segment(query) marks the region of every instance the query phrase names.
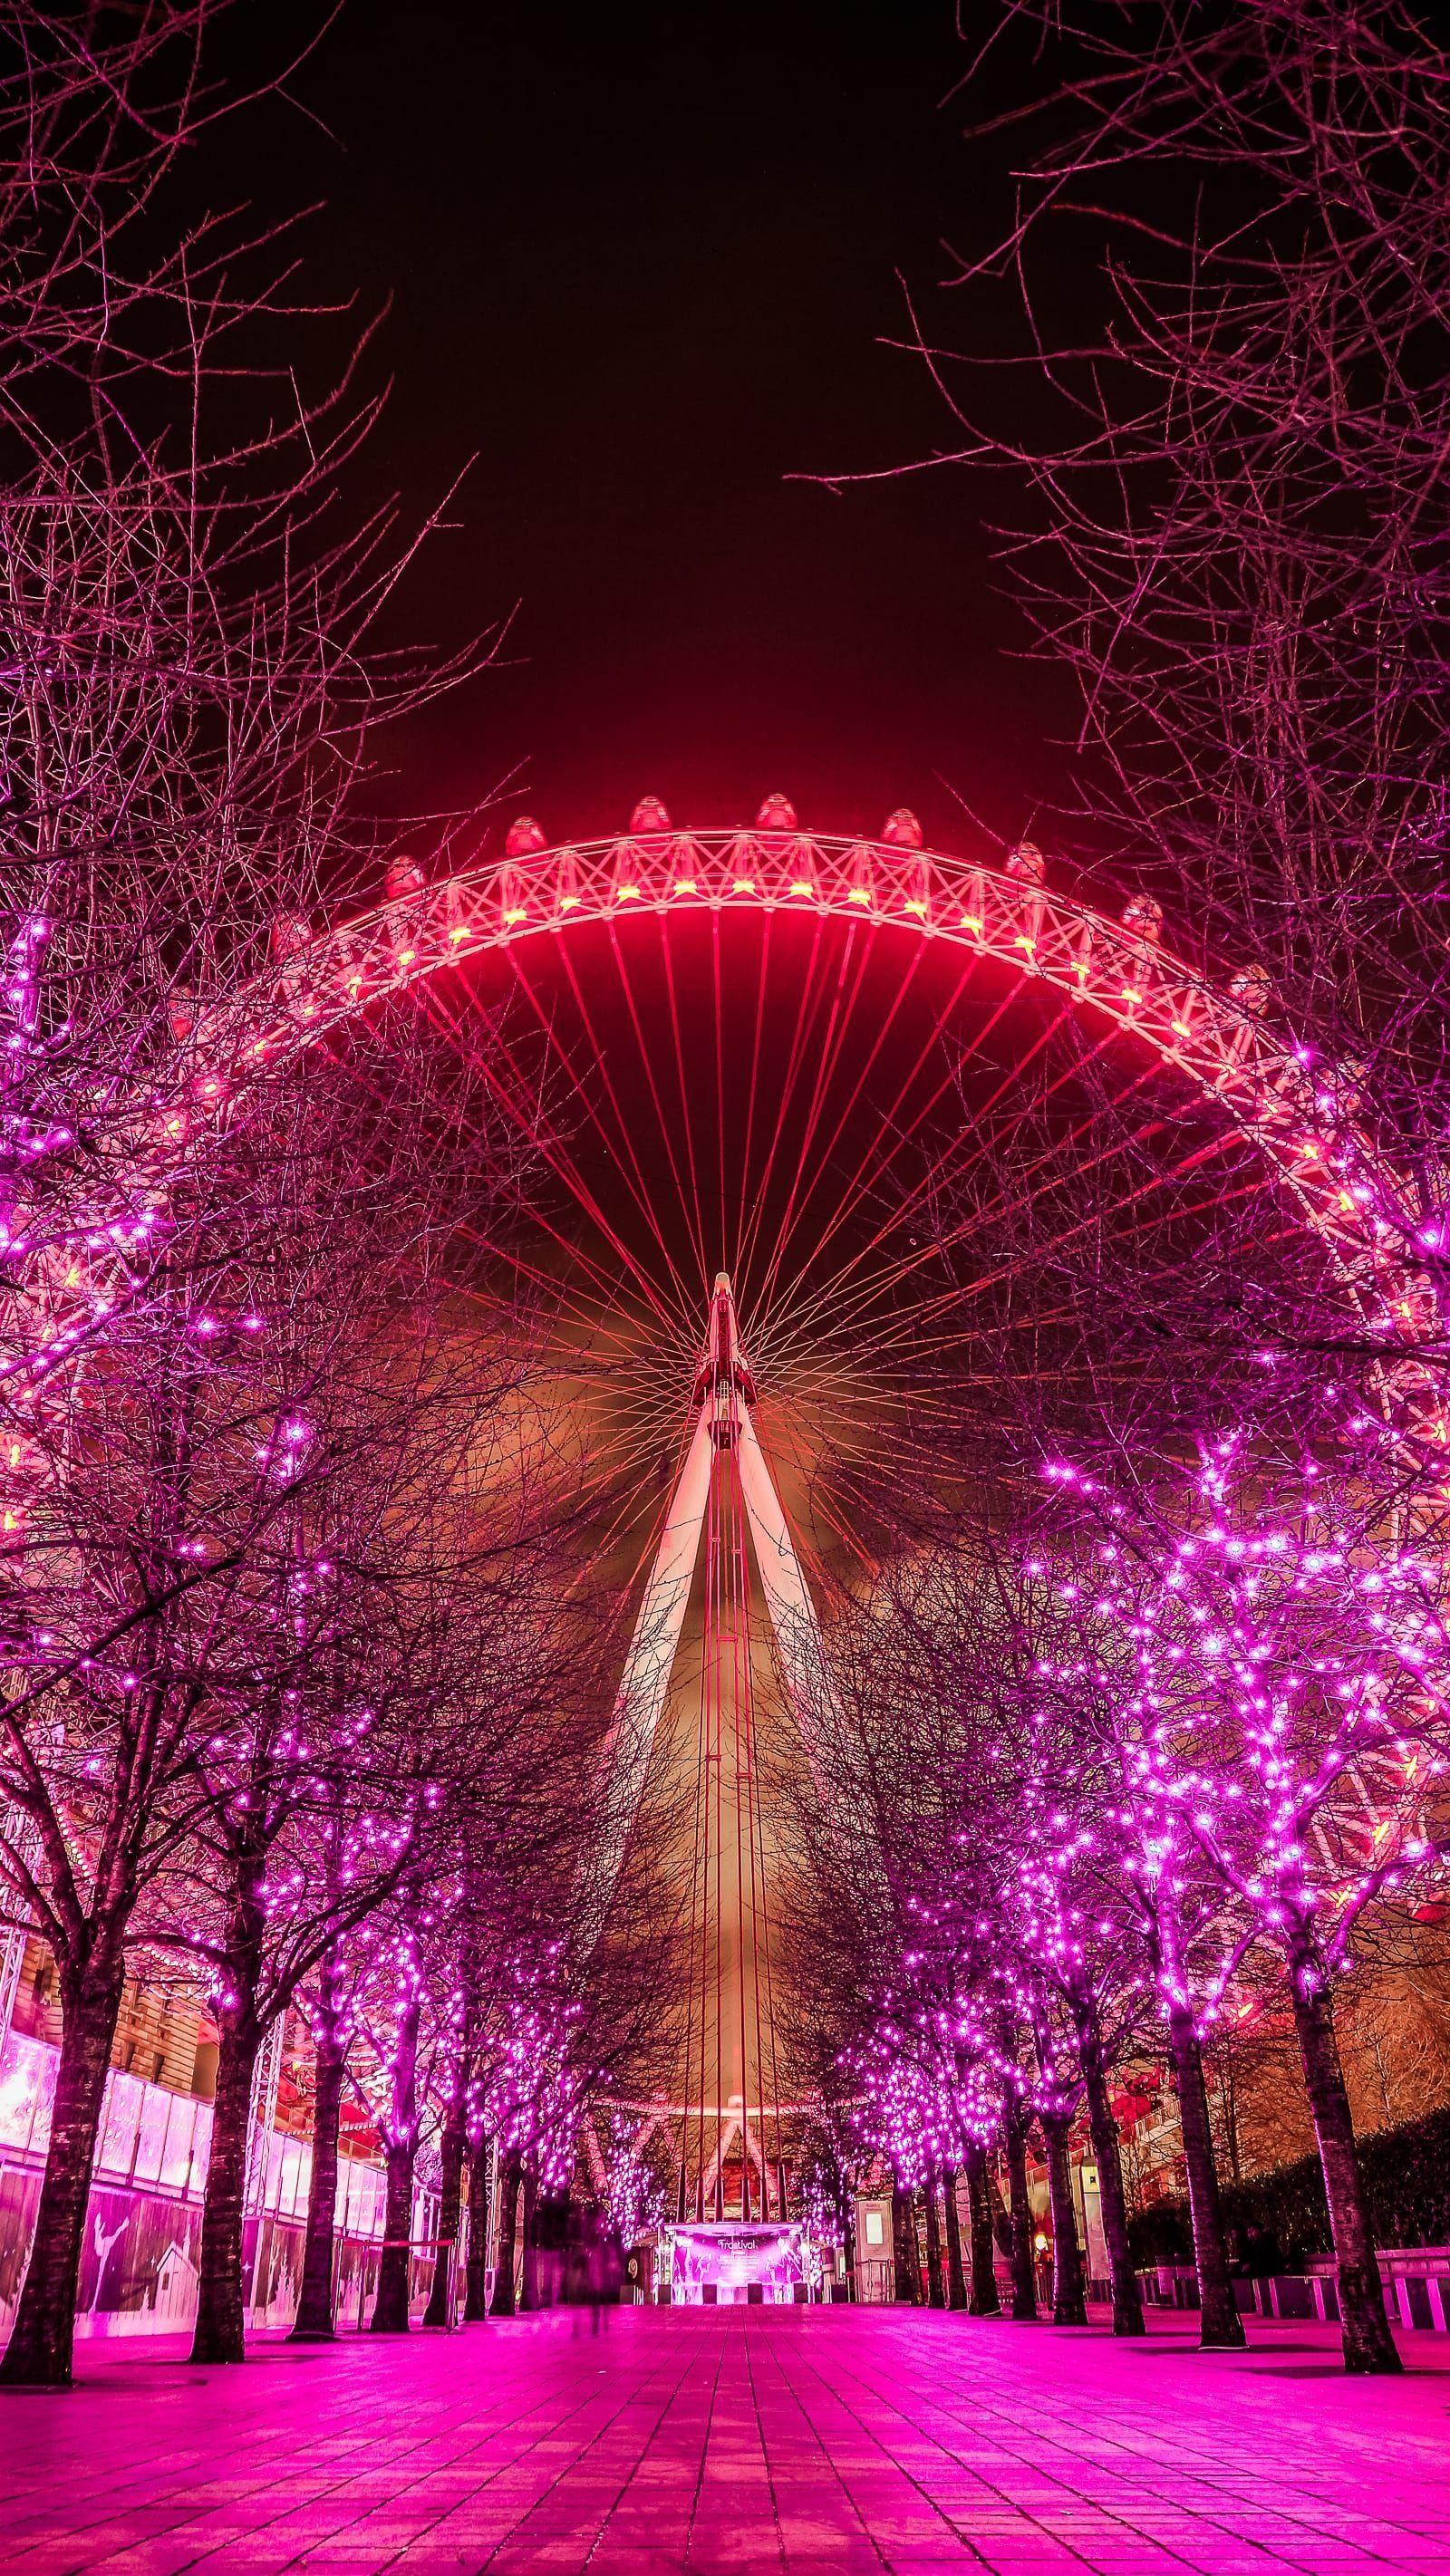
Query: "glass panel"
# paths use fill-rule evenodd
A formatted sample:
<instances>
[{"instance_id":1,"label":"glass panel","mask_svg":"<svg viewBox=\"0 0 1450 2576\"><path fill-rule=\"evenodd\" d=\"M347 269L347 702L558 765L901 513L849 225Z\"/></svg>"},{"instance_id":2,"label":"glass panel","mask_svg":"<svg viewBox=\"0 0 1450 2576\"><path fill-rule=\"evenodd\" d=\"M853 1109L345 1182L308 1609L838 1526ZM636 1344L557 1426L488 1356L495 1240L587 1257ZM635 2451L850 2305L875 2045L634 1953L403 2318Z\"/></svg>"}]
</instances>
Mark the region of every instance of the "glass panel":
<instances>
[{"instance_id":1,"label":"glass panel","mask_svg":"<svg viewBox=\"0 0 1450 2576\"><path fill-rule=\"evenodd\" d=\"M185 2189L189 2179L197 2102L190 2096L171 2096L169 2104L169 2115L159 2178L167 2187L180 2191Z\"/></svg>"},{"instance_id":2,"label":"glass panel","mask_svg":"<svg viewBox=\"0 0 1450 2576\"><path fill-rule=\"evenodd\" d=\"M146 2083L142 2089L134 2175L137 2182L156 2182L160 2178L171 2097L160 2087Z\"/></svg>"},{"instance_id":3,"label":"glass panel","mask_svg":"<svg viewBox=\"0 0 1450 2576\"><path fill-rule=\"evenodd\" d=\"M214 2116L212 2102L199 2099L194 2104L193 2117L194 2152L190 2196L199 2198L204 2190L209 2161Z\"/></svg>"},{"instance_id":4,"label":"glass panel","mask_svg":"<svg viewBox=\"0 0 1450 2576\"><path fill-rule=\"evenodd\" d=\"M265 2157L264 2173L259 2204L262 2211L274 2211L278 2205L277 2196L279 2184L282 2152L284 2141L278 2132L272 2130L267 2132L264 2149Z\"/></svg>"},{"instance_id":5,"label":"glass panel","mask_svg":"<svg viewBox=\"0 0 1450 2576\"><path fill-rule=\"evenodd\" d=\"M97 2170L111 2174L128 2175L140 2119L143 2087L140 2079L113 2069L108 2078L97 2163Z\"/></svg>"},{"instance_id":6,"label":"glass panel","mask_svg":"<svg viewBox=\"0 0 1450 2576\"><path fill-rule=\"evenodd\" d=\"M380 2217L383 2195L383 2178L379 2170L350 2158L339 2158L336 2224L350 2235L367 2239L380 2232Z\"/></svg>"},{"instance_id":7,"label":"glass panel","mask_svg":"<svg viewBox=\"0 0 1450 2576\"><path fill-rule=\"evenodd\" d=\"M299 2142L292 2138L283 2136L281 2143L281 2151L278 2163L276 2209L280 2215L290 2217L295 2211L297 2176L299 2160Z\"/></svg>"},{"instance_id":8,"label":"glass panel","mask_svg":"<svg viewBox=\"0 0 1450 2576\"><path fill-rule=\"evenodd\" d=\"M58 2062L58 2050L14 2032L8 2034L0 2051L0 2145L21 2150L43 2148L47 2137Z\"/></svg>"}]
</instances>

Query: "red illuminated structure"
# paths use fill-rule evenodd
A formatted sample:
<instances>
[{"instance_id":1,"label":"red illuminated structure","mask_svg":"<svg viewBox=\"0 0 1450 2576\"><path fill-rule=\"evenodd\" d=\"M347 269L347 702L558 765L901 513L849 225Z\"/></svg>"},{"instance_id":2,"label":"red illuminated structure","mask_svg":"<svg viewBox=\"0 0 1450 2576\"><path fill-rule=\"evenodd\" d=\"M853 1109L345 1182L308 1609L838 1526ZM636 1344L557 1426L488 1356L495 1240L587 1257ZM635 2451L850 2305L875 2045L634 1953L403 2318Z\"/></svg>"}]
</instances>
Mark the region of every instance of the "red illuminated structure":
<instances>
[{"instance_id":1,"label":"red illuminated structure","mask_svg":"<svg viewBox=\"0 0 1450 2576\"><path fill-rule=\"evenodd\" d=\"M767 1890L769 1873L755 1746L754 1684L747 1602L752 1554L788 1699L802 1716L812 1704L820 1654L816 1614L776 1485L751 1419L757 1391L742 1344L730 1279L722 1272L714 1283L704 1347L690 1399L696 1415L638 1612L618 1695L609 1760L612 1824L603 1890L639 1803L703 1550L702 1655L698 1722L684 2100L680 2105L679 2218L725 2217L725 2155L738 2139L740 2217L783 2218L787 2215ZM739 2090L726 2098L726 2068L737 2071Z\"/></svg>"},{"instance_id":2,"label":"red illuminated structure","mask_svg":"<svg viewBox=\"0 0 1450 2576\"><path fill-rule=\"evenodd\" d=\"M1026 841L995 865L925 851L914 816L898 808L876 842L804 831L785 797L771 796L749 830L676 830L657 798L641 800L624 835L554 847L529 817L510 827L503 852L435 883L408 866L392 872L388 900L373 913L311 937L304 923L281 925L275 971L200 1018L181 1048L186 1093L198 1107L213 1111L358 1011L474 956L637 914L795 913L906 929L1056 990L1083 1013L1118 1025L1230 1114L1325 1244L1340 1279L1367 1321L1403 1341L1432 1325L1433 1291L1414 1257L1419 1222L1411 1192L1376 1153L1356 1119L1353 1087L1315 1066L1272 1019L1265 980L1251 969L1220 987L1163 943L1161 909L1151 897L1133 897L1117 918L1050 888L1041 853Z\"/></svg>"},{"instance_id":3,"label":"red illuminated structure","mask_svg":"<svg viewBox=\"0 0 1450 2576\"><path fill-rule=\"evenodd\" d=\"M552 963L594 1045L598 970L617 965L643 1068L637 1088L614 1080L602 1041L591 1058L614 1114L617 1203L561 1148L557 1168L588 1216L617 1246L633 1293L641 1274L618 1245L617 1204L650 1201L649 1147L663 1135L666 1085L648 1062L656 1032L672 1021L681 1099L692 1093L691 1031L673 979L653 1023L626 979L645 943L628 925L648 922L668 978L691 937L714 970L716 1077L710 1118L750 1128L755 1088L733 1100L718 1058L720 1023L767 1022L764 971L756 1000L732 992L723 945L735 920L803 983L825 940L833 957L885 959L888 1019L921 965L941 965L937 1026L969 983L992 1027L1015 998L1170 1072L1223 1133L1239 1140L1323 1246L1326 1268L1363 1327L1399 1357L1397 1393L1410 1411L1426 1410L1412 1348L1435 1327L1434 1292L1416 1255L1419 1219L1413 1189L1374 1149L1351 1084L1313 1062L1273 1020L1267 987L1252 971L1218 985L1165 944L1158 905L1139 895L1116 917L1050 887L1041 853L1025 842L996 864L925 851L915 818L900 808L875 840L808 832L778 795L742 830L677 831L659 800L644 798L623 835L554 847L527 817L510 827L503 850L437 882L413 865L396 866L377 909L322 932L294 919L278 922L269 974L188 1020L159 1115L159 1146L193 1120L240 1114L251 1091L322 1040L343 1041L349 1023L409 995L450 1026L463 1016L467 971L495 959L546 1020L534 983ZM677 1295L666 1367L668 1440L686 1401L688 1433L668 1472L666 1506L632 1561L648 1569L616 1701L595 1893L606 1896L645 1778L696 1599L702 1639L685 2099L672 2107L681 2145L681 2216L722 2212L730 2147L739 2140L738 2210L770 2217L783 2209L775 2071L766 1847L754 1744L756 1686L746 1600L763 1599L777 1672L803 1712L811 1701L817 1618L782 1496L781 1460L756 1425L782 1383L770 1332L770 1262L757 1255L742 1328L736 1307L750 1234L692 1170L691 1258L710 1304L701 1340L699 1288ZM63 1333L70 1290L53 1282L48 1310ZM789 1074L810 1086L810 1046L802 1035ZM639 1345L617 1336L614 1349L637 1374ZM848 1066L841 1087L854 1100L863 1077ZM504 1033L501 1088L515 1079ZM809 1332L828 1310L815 1290ZM650 1312L670 1323L667 1295Z\"/></svg>"}]
</instances>

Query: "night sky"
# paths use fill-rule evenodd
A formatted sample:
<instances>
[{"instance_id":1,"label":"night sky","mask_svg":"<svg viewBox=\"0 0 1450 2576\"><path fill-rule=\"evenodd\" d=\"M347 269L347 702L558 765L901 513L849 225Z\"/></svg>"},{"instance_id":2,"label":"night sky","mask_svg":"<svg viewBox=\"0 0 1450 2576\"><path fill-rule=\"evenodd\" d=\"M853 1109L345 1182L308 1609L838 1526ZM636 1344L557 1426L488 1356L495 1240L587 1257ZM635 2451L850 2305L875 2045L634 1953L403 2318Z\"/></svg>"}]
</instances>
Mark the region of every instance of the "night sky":
<instances>
[{"instance_id":1,"label":"night sky","mask_svg":"<svg viewBox=\"0 0 1450 2576\"><path fill-rule=\"evenodd\" d=\"M400 7L397 0L351 0L294 84L297 109L270 108L207 149L207 187L221 203L240 188L262 204L328 201L309 231L312 280L372 307L392 296L376 359L395 385L368 473L421 508L469 464L451 535L439 540L411 591L413 630L449 638L513 613L501 665L409 730L390 798L407 810L473 803L517 771L492 824L526 804L554 836L614 828L648 787L682 820L737 820L777 785L820 827L875 829L904 800L947 847L971 841L958 798L1007 835L1021 830L1053 766L1043 674L1024 665L983 524L1005 505L1001 489L954 467L834 494L801 477L908 464L952 443L952 421L918 362L881 344L905 327L901 272L934 328L968 326L937 284L951 264L941 242L974 243L1004 202L1002 159L963 138L964 109L943 104L965 65L949 0L844 11L811 0L710 12L677 5ZM292 18L268 3L242 12L259 60Z\"/></svg>"}]
</instances>

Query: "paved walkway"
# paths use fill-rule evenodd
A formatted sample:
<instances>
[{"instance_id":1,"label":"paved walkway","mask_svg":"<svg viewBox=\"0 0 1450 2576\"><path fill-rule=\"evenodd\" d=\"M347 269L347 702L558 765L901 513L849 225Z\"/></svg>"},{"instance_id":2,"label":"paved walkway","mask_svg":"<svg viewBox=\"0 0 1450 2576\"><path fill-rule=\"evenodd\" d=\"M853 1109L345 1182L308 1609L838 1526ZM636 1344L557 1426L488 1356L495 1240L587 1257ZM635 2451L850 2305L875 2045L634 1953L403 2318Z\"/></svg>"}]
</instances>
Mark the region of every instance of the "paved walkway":
<instances>
[{"instance_id":1,"label":"paved walkway","mask_svg":"<svg viewBox=\"0 0 1450 2576\"><path fill-rule=\"evenodd\" d=\"M1249 2356L1199 2356L1175 2324L1127 2347L1107 2337L901 2311L618 2312L597 2336L571 2312L390 2345L348 2341L324 2350L267 2342L243 2371L193 2370L173 2347L84 2348L75 2392L0 2396L0 2564L9 2576L177 2576L306 2568L337 2576L589 2570L592 2576L646 2576L646 2571L897 2571L922 2576L986 2566L1008 2576L1091 2569L1107 2576L1193 2570L1204 2576L1450 2571L1450 2357L1444 2337L1407 2337L1404 2382L1345 2382L1322 2329L1262 2327Z\"/></svg>"}]
</instances>

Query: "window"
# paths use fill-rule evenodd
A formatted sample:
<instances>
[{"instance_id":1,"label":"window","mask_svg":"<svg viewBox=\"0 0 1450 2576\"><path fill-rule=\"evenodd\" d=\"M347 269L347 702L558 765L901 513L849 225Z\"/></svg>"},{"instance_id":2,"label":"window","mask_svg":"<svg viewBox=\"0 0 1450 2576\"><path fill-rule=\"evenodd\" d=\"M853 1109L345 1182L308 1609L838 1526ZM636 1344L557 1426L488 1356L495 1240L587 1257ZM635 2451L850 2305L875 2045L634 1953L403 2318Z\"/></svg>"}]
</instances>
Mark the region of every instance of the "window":
<instances>
[{"instance_id":1,"label":"window","mask_svg":"<svg viewBox=\"0 0 1450 2576\"><path fill-rule=\"evenodd\" d=\"M864 2227L865 2243L869 2246L880 2247L884 2241L883 2214L878 2210L873 2209L866 2212Z\"/></svg>"}]
</instances>

